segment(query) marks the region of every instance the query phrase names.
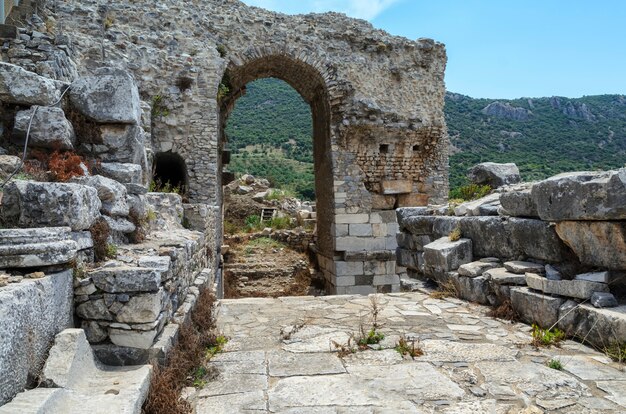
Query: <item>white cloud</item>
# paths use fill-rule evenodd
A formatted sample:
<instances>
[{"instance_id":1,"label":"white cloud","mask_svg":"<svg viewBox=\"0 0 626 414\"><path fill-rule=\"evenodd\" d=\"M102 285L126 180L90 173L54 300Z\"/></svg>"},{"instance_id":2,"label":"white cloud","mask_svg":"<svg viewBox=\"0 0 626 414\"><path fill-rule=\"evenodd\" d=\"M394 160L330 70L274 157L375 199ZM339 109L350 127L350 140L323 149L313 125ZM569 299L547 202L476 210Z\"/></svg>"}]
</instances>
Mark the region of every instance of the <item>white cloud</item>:
<instances>
[{"instance_id":1,"label":"white cloud","mask_svg":"<svg viewBox=\"0 0 626 414\"><path fill-rule=\"evenodd\" d=\"M292 14L296 13L323 12L331 11L342 12L349 16L369 20L373 19L385 10L401 0L296 0L243 0L246 4L264 8L271 10Z\"/></svg>"}]
</instances>

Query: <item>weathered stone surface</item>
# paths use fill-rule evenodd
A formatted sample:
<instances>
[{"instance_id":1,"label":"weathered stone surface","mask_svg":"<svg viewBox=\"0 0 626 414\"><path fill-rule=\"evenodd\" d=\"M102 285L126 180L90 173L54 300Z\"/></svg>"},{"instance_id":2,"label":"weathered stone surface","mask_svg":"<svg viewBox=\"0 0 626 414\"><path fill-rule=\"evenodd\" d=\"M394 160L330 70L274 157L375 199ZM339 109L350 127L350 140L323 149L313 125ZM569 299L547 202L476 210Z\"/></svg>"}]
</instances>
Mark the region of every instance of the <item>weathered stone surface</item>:
<instances>
[{"instance_id":1,"label":"weathered stone surface","mask_svg":"<svg viewBox=\"0 0 626 414\"><path fill-rule=\"evenodd\" d=\"M66 271L37 279L26 279L19 283L0 288L0 314L3 318L0 327L0 404L6 403L25 387L29 378L35 378L40 372L54 336L63 329L72 326L73 299L72 284L72 271Z\"/></svg>"},{"instance_id":2,"label":"weathered stone surface","mask_svg":"<svg viewBox=\"0 0 626 414\"><path fill-rule=\"evenodd\" d=\"M472 261L472 241L468 239L463 239L456 241L452 241L447 237L443 237L429 244L424 247L424 259L425 271L428 273L436 273L447 272L458 269L461 265Z\"/></svg>"},{"instance_id":3,"label":"weathered stone surface","mask_svg":"<svg viewBox=\"0 0 626 414\"><path fill-rule=\"evenodd\" d=\"M141 116L141 109L138 89L131 74L123 70L111 68L100 68L93 75L80 78L74 82L70 91L70 100L74 108L92 120L101 123L139 124Z\"/></svg>"},{"instance_id":4,"label":"weathered stone surface","mask_svg":"<svg viewBox=\"0 0 626 414\"><path fill-rule=\"evenodd\" d=\"M67 183L52 183L16 180L10 183L5 187L2 209L2 217L5 223L15 226L28 227L57 226L68 226L75 230L81 230L88 229L100 215L101 202L95 189L87 186Z\"/></svg>"},{"instance_id":5,"label":"weathered stone surface","mask_svg":"<svg viewBox=\"0 0 626 414\"><path fill-rule=\"evenodd\" d=\"M8 155L0 155L0 177L6 177L10 174L14 172L21 164L21 158L16 156Z\"/></svg>"},{"instance_id":6,"label":"weathered stone surface","mask_svg":"<svg viewBox=\"0 0 626 414\"><path fill-rule=\"evenodd\" d=\"M504 268L495 268L484 272L484 277L488 280L490 280L494 283L500 285L526 285L525 275L522 275L509 272Z\"/></svg>"},{"instance_id":7,"label":"weathered stone surface","mask_svg":"<svg viewBox=\"0 0 626 414\"><path fill-rule=\"evenodd\" d=\"M609 272L596 272L592 273L588 273L580 274L575 277L575 280L584 280L592 282L604 283L607 284L611 282L611 277Z\"/></svg>"},{"instance_id":8,"label":"weathered stone surface","mask_svg":"<svg viewBox=\"0 0 626 414\"><path fill-rule=\"evenodd\" d=\"M495 304L495 298L493 295L489 280L485 276L469 277L458 276L449 274L448 277L454 284L457 290L459 298L476 303L488 305L488 304Z\"/></svg>"},{"instance_id":9,"label":"weathered stone surface","mask_svg":"<svg viewBox=\"0 0 626 414\"><path fill-rule=\"evenodd\" d=\"M153 268L145 268L137 267L123 266L121 267L103 267L89 272L88 274L98 288L106 292L112 293L131 292L141 292L158 291L161 284L161 271ZM163 259L170 259L168 257Z\"/></svg>"},{"instance_id":10,"label":"weathered stone surface","mask_svg":"<svg viewBox=\"0 0 626 414\"><path fill-rule=\"evenodd\" d=\"M96 175L95 176L73 177L71 182L95 188L97 191L98 196L102 203L101 209L101 213L113 216L127 216L129 212L129 208L126 201L127 191L125 186L114 180L102 176Z\"/></svg>"},{"instance_id":11,"label":"weathered stone surface","mask_svg":"<svg viewBox=\"0 0 626 414\"><path fill-rule=\"evenodd\" d=\"M60 94L53 81L26 70L18 66L8 63L0 62L0 101L9 104L26 105L50 105L56 102L60 98Z\"/></svg>"},{"instance_id":12,"label":"weathered stone surface","mask_svg":"<svg viewBox=\"0 0 626 414\"><path fill-rule=\"evenodd\" d=\"M31 109L23 111L19 111L16 115L13 133L13 141L18 144L23 145L30 125L29 146L52 149L73 149L75 140L75 133L72 125L66 118L63 110L56 107L38 107L35 113L35 109Z\"/></svg>"},{"instance_id":13,"label":"weathered stone surface","mask_svg":"<svg viewBox=\"0 0 626 414\"><path fill-rule=\"evenodd\" d=\"M108 308L105 303L104 299L98 299L96 300L91 300L81 304L76 308L76 313L80 318L88 320L101 320L108 321L113 320Z\"/></svg>"},{"instance_id":14,"label":"weathered stone surface","mask_svg":"<svg viewBox=\"0 0 626 414\"><path fill-rule=\"evenodd\" d=\"M127 302L116 316L116 321L124 323L148 323L156 321L158 318L163 306L163 292L161 287L160 293L143 294L137 295L130 298L129 302Z\"/></svg>"},{"instance_id":15,"label":"weathered stone surface","mask_svg":"<svg viewBox=\"0 0 626 414\"><path fill-rule=\"evenodd\" d=\"M456 216L481 216L482 209L486 206L492 206L496 207L499 205L500 193L494 193L479 199L463 203L454 208L454 212Z\"/></svg>"},{"instance_id":16,"label":"weathered stone surface","mask_svg":"<svg viewBox=\"0 0 626 414\"><path fill-rule=\"evenodd\" d=\"M126 184L141 184L142 180L142 169L140 165L129 163L120 163L111 162L100 164L101 171L104 176L117 181L118 182Z\"/></svg>"},{"instance_id":17,"label":"weathered stone surface","mask_svg":"<svg viewBox=\"0 0 626 414\"><path fill-rule=\"evenodd\" d=\"M283 351L275 351L268 354L269 375L273 377L281 377L302 376L317 375L344 374L346 371L339 358L331 354L305 354L301 353L297 354Z\"/></svg>"},{"instance_id":18,"label":"weathered stone surface","mask_svg":"<svg viewBox=\"0 0 626 414\"><path fill-rule=\"evenodd\" d=\"M567 261L571 258L571 253L567 247L559 238L553 227L549 223L539 220L516 218L509 218L505 223L505 228L511 243L519 254L531 258L548 262L562 262Z\"/></svg>"},{"instance_id":19,"label":"weathered stone surface","mask_svg":"<svg viewBox=\"0 0 626 414\"><path fill-rule=\"evenodd\" d=\"M510 289L512 307L520 316L523 321L530 324L536 323L543 327L552 327L559 319L559 309L565 300L561 298L553 297L533 292L525 287L517 287Z\"/></svg>"},{"instance_id":20,"label":"weathered stone surface","mask_svg":"<svg viewBox=\"0 0 626 414\"><path fill-rule=\"evenodd\" d=\"M558 235L574 252L582 263L594 266L616 270L626 269L626 222L595 222L566 221L557 223L556 228Z\"/></svg>"},{"instance_id":21,"label":"weathered stone surface","mask_svg":"<svg viewBox=\"0 0 626 414\"><path fill-rule=\"evenodd\" d=\"M516 274L524 275L526 273L530 273L541 274L545 273L545 269L544 265L539 264L531 262L517 261L504 262L504 265L507 271Z\"/></svg>"},{"instance_id":22,"label":"weathered stone surface","mask_svg":"<svg viewBox=\"0 0 626 414\"><path fill-rule=\"evenodd\" d=\"M626 306L599 309L590 304L579 304L574 301L567 301L560 309L560 313L558 327L569 335L581 338L586 338L587 342L601 349L606 346L609 337L622 342L626 341Z\"/></svg>"},{"instance_id":23,"label":"weathered stone surface","mask_svg":"<svg viewBox=\"0 0 626 414\"><path fill-rule=\"evenodd\" d=\"M515 217L521 217L534 218L539 217L538 214L537 207L532 197L531 190L514 191L506 191L501 194L500 199L501 206L506 214Z\"/></svg>"},{"instance_id":24,"label":"weathered stone surface","mask_svg":"<svg viewBox=\"0 0 626 414\"><path fill-rule=\"evenodd\" d=\"M77 244L72 240L64 240L60 241L46 241L39 243L4 245L0 245L0 268L31 268L35 267L56 265L68 263L75 259L77 254Z\"/></svg>"},{"instance_id":25,"label":"weathered stone surface","mask_svg":"<svg viewBox=\"0 0 626 414\"><path fill-rule=\"evenodd\" d=\"M535 184L532 188L532 197L538 208L538 212L541 219L551 221L584 220L621 220L626 219L626 167L616 171L600 172L577 172L561 174Z\"/></svg>"},{"instance_id":26,"label":"weathered stone surface","mask_svg":"<svg viewBox=\"0 0 626 414\"><path fill-rule=\"evenodd\" d=\"M154 212L156 212L158 216L156 221L152 224L160 229L178 228L182 227L181 223L184 216L184 210L181 196L177 194L167 193L148 193L146 196L146 202Z\"/></svg>"},{"instance_id":27,"label":"weathered stone surface","mask_svg":"<svg viewBox=\"0 0 626 414\"><path fill-rule=\"evenodd\" d=\"M129 330L109 328L109 337L112 343L119 346L143 349L149 349L152 345L158 333L157 328L147 331Z\"/></svg>"},{"instance_id":28,"label":"weathered stone surface","mask_svg":"<svg viewBox=\"0 0 626 414\"><path fill-rule=\"evenodd\" d=\"M581 299L589 299L594 292L609 292L609 288L607 284L587 281L585 280L550 280L542 276L530 273L526 273L526 281L529 287L535 290L541 291L545 293Z\"/></svg>"},{"instance_id":29,"label":"weathered stone surface","mask_svg":"<svg viewBox=\"0 0 626 414\"><path fill-rule=\"evenodd\" d=\"M98 128L99 141L92 143L85 143L80 147L88 152L96 154L100 158L102 162L132 163L141 166L144 171L148 170L146 146L149 147L149 137L142 128L136 125L129 125L111 124L109 125L100 125Z\"/></svg>"},{"instance_id":30,"label":"weathered stone surface","mask_svg":"<svg viewBox=\"0 0 626 414\"><path fill-rule=\"evenodd\" d=\"M610 308L618 306L618 302L613 294L606 292L594 292L591 296L591 302L595 307L600 308Z\"/></svg>"},{"instance_id":31,"label":"weathered stone surface","mask_svg":"<svg viewBox=\"0 0 626 414\"><path fill-rule=\"evenodd\" d=\"M411 193L413 184L410 180L381 180L381 185L382 195L406 194Z\"/></svg>"},{"instance_id":32,"label":"weathered stone surface","mask_svg":"<svg viewBox=\"0 0 626 414\"><path fill-rule=\"evenodd\" d=\"M108 225L112 232L117 232L127 234L134 232L136 229L135 225L129 221L123 218L119 217L116 218L107 216L103 216Z\"/></svg>"},{"instance_id":33,"label":"weathered stone surface","mask_svg":"<svg viewBox=\"0 0 626 414\"><path fill-rule=\"evenodd\" d=\"M519 183L521 179L518 167L514 163L500 164L489 162L485 162L472 167L468 173L468 177L473 183L481 185L488 185L495 188L505 185Z\"/></svg>"},{"instance_id":34,"label":"weathered stone surface","mask_svg":"<svg viewBox=\"0 0 626 414\"><path fill-rule=\"evenodd\" d=\"M478 261L473 262L461 265L458 269L458 272L460 276L470 277L474 277L481 276L485 271L499 267L499 263L490 263Z\"/></svg>"}]
</instances>

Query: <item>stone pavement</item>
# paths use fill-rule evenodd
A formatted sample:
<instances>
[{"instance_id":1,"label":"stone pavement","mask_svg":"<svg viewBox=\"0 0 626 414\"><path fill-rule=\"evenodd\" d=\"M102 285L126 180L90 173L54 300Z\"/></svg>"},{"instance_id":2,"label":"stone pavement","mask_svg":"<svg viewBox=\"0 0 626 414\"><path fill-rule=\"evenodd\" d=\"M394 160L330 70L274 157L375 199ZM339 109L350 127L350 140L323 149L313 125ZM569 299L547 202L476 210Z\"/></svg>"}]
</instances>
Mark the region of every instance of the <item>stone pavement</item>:
<instances>
[{"instance_id":1,"label":"stone pavement","mask_svg":"<svg viewBox=\"0 0 626 414\"><path fill-rule=\"evenodd\" d=\"M250 412L293 413L540 413L626 413L626 374L624 367L612 362L602 354L575 342L565 341L560 348L536 349L531 345L530 326L491 319L486 314L488 308L450 298L439 300L418 292L410 293L364 296L341 296L258 299L222 300L219 305L218 326L229 339L224 353L218 355L210 362L221 374L196 394L195 407L197 414ZM367 330L372 326L372 299L378 303L380 331L386 335L380 345L373 345L372 349L341 355L336 345L355 346L351 335L357 336L361 325ZM424 355L413 359L394 350L402 334L409 339L415 338ZM545 365L553 358L559 359L564 367L561 372Z\"/></svg>"}]
</instances>

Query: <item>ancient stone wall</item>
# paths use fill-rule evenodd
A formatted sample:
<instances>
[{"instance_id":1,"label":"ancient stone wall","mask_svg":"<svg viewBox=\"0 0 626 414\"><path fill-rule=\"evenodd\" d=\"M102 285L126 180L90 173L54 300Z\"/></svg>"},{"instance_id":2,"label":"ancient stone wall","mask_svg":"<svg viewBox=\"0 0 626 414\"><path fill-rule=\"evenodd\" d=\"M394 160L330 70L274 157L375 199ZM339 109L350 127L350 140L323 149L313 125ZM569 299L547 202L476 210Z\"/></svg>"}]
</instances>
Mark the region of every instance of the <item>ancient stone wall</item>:
<instances>
[{"instance_id":1,"label":"ancient stone wall","mask_svg":"<svg viewBox=\"0 0 626 414\"><path fill-rule=\"evenodd\" d=\"M566 173L535 184L520 184L503 188L485 198L460 205L455 208L410 208L398 210L399 225L397 259L400 266L406 267L410 279L431 279L463 299L494 306L507 305L525 322L538 324L545 328L557 326L567 333L602 349L613 342L626 340L626 231L626 168L617 171L586 173Z\"/></svg>"},{"instance_id":2,"label":"ancient stone wall","mask_svg":"<svg viewBox=\"0 0 626 414\"><path fill-rule=\"evenodd\" d=\"M330 260L361 247L356 245L338 246L342 244L333 230L337 216L348 214L369 214L375 211L444 202L447 196L447 135L443 116L445 53L443 45L427 39L414 41L389 35L364 22L333 13L320 15L288 16L250 7L232 0L154 2L150 1L112 2L101 0L73 0L65 2L49 2L41 19L30 21L34 31L20 33L19 39L10 41L3 51L3 59L57 79L71 81L78 74L89 74L106 65L132 71L139 86L143 115L138 126L145 131L151 146L146 153L145 168L149 170L155 154L170 152L179 154L186 162L190 202L221 206L222 151L226 143L223 128L233 104L248 82L264 77L277 77L291 84L312 107L314 130L314 151L318 208L318 251ZM337 274L327 273L331 292L336 286Z\"/></svg>"}]
</instances>

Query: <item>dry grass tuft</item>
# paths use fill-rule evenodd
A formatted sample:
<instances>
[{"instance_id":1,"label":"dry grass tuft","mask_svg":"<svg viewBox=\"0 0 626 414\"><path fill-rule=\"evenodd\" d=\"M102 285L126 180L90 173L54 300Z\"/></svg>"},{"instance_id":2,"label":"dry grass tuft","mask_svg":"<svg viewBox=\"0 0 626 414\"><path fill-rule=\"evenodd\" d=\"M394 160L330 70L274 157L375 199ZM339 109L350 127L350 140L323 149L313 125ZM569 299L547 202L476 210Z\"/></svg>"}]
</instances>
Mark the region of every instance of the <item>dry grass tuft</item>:
<instances>
[{"instance_id":1,"label":"dry grass tuft","mask_svg":"<svg viewBox=\"0 0 626 414\"><path fill-rule=\"evenodd\" d=\"M215 319L213 313L215 298L209 290L203 290L199 296L196 307L192 312L191 321L180 328L177 342L170 352L164 365L159 365L157 361L153 363L154 370L148 397L143 408L143 414L186 414L192 411L189 403L180 397L182 390L185 386L193 384L193 372L206 363L207 355L213 355L208 351L221 345L215 333Z\"/></svg>"},{"instance_id":2,"label":"dry grass tuft","mask_svg":"<svg viewBox=\"0 0 626 414\"><path fill-rule=\"evenodd\" d=\"M499 305L491 309L487 314L490 317L508 321L515 322L519 320L519 315L514 309L510 300L506 299Z\"/></svg>"},{"instance_id":3,"label":"dry grass tuft","mask_svg":"<svg viewBox=\"0 0 626 414\"><path fill-rule=\"evenodd\" d=\"M100 262L106 260L108 253L108 240L111 231L107 221L101 218L93 224L89 230L93 239L95 260L96 262Z\"/></svg>"},{"instance_id":4,"label":"dry grass tuft","mask_svg":"<svg viewBox=\"0 0 626 414\"><path fill-rule=\"evenodd\" d=\"M448 281L444 283L439 283L438 289L430 294L430 297L434 299L442 299L450 297L458 298L459 293L456 287L452 281Z\"/></svg>"}]
</instances>

